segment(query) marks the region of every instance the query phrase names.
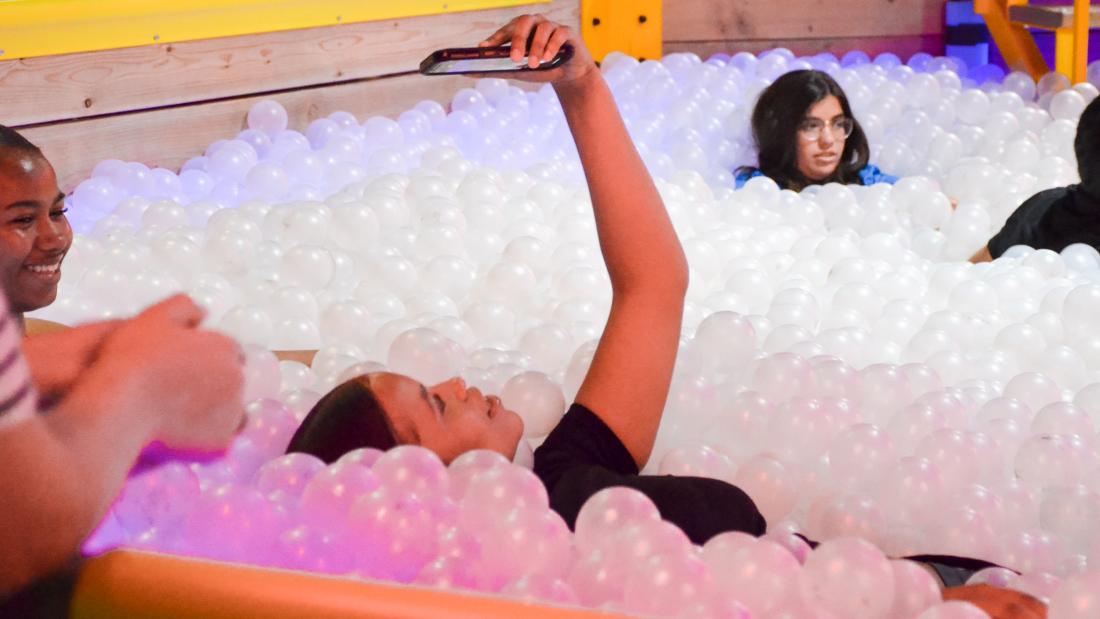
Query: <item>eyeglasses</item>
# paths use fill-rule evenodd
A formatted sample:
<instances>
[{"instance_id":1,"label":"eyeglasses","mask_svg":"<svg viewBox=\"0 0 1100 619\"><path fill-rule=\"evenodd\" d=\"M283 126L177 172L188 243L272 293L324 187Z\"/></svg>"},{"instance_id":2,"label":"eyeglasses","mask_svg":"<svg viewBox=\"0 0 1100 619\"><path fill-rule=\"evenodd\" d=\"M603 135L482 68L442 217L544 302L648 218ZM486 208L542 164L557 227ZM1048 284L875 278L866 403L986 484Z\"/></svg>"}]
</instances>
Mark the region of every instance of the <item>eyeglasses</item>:
<instances>
[{"instance_id":1,"label":"eyeglasses","mask_svg":"<svg viewBox=\"0 0 1100 619\"><path fill-rule=\"evenodd\" d=\"M846 117L834 120L828 123L818 119L807 119L802 122L797 130L802 140L809 142L818 141L821 137L823 132L827 127L834 140L841 140L846 139L851 135L854 130L854 120Z\"/></svg>"}]
</instances>

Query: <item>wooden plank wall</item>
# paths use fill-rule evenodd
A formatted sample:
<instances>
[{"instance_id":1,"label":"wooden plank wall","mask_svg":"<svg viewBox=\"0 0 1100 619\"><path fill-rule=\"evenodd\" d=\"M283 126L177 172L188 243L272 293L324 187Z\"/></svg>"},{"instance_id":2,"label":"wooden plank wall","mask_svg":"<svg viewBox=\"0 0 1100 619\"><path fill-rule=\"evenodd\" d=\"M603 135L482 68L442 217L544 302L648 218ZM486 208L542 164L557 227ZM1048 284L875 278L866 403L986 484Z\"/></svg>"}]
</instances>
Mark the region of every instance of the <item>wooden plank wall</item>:
<instances>
[{"instance_id":1,"label":"wooden plank wall","mask_svg":"<svg viewBox=\"0 0 1100 619\"><path fill-rule=\"evenodd\" d=\"M291 127L303 130L310 121L342 108L363 118L374 114L393 115L426 98L446 103L457 89L470 82L462 78L422 78L413 73L421 60L433 49L474 43L517 14L539 12L575 27L579 26L580 0L555 0L548 4L316 28L264 34L0 62L0 123L16 127L42 148L58 170L63 190L68 190L87 175L97 162L110 156L174 169L216 139L230 137L243 128L247 111L258 99L275 98L288 108Z\"/></svg>"},{"instance_id":2,"label":"wooden plank wall","mask_svg":"<svg viewBox=\"0 0 1100 619\"><path fill-rule=\"evenodd\" d=\"M887 50L905 58L919 51L942 55L944 47L944 0L772 0L768 2L753 0L667 0L664 9L664 53L693 52L705 57L713 53L756 52L785 46L801 56L827 51L840 55L851 50L863 50L873 55Z\"/></svg>"}]
</instances>

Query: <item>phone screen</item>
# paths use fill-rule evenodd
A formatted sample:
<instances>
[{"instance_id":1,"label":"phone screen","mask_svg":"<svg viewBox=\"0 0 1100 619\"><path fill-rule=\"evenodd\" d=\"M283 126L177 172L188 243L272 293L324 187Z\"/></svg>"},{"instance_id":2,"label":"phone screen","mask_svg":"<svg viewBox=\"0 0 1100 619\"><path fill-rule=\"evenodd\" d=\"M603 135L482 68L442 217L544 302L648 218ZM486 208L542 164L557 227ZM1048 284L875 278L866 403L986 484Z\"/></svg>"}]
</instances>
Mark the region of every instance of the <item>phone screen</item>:
<instances>
[{"instance_id":1,"label":"phone screen","mask_svg":"<svg viewBox=\"0 0 1100 619\"><path fill-rule=\"evenodd\" d=\"M489 72L516 71L527 66L525 62L515 63L508 57L503 58L486 58L451 60L446 60L433 64L426 68L425 73L436 74L478 72Z\"/></svg>"}]
</instances>

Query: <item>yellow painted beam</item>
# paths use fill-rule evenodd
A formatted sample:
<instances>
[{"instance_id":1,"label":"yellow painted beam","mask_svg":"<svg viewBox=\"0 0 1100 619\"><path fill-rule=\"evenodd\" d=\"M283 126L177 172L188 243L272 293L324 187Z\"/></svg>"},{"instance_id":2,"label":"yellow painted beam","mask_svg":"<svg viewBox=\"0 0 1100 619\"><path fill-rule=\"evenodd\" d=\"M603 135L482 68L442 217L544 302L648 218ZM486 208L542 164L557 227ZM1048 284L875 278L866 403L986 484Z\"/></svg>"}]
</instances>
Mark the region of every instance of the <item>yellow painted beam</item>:
<instances>
[{"instance_id":1,"label":"yellow painted beam","mask_svg":"<svg viewBox=\"0 0 1100 619\"><path fill-rule=\"evenodd\" d=\"M1071 71L1067 75L1074 84L1082 82L1086 79L1090 22L1090 0L1074 0L1074 13L1072 62Z\"/></svg>"},{"instance_id":2,"label":"yellow painted beam","mask_svg":"<svg viewBox=\"0 0 1100 619\"><path fill-rule=\"evenodd\" d=\"M1055 71L1064 75L1074 83L1074 60L1075 38L1074 30L1071 28L1060 28L1055 30Z\"/></svg>"},{"instance_id":3,"label":"yellow painted beam","mask_svg":"<svg viewBox=\"0 0 1100 619\"><path fill-rule=\"evenodd\" d=\"M581 17L582 35L594 58L600 62L609 52L618 51L641 59L659 59L662 55L663 0L633 0L627 3L620 0L581 0Z\"/></svg>"},{"instance_id":4,"label":"yellow painted beam","mask_svg":"<svg viewBox=\"0 0 1100 619\"><path fill-rule=\"evenodd\" d=\"M982 15L994 41L1006 63L1010 68L1028 73L1036 80L1049 71L1048 66L1031 35L1024 26L1010 22L1007 7L1027 4L1027 0L974 0L975 12Z\"/></svg>"},{"instance_id":5,"label":"yellow painted beam","mask_svg":"<svg viewBox=\"0 0 1100 619\"><path fill-rule=\"evenodd\" d=\"M90 51L305 28L534 4L548 4L551 0L402 0L396 3L373 0L0 0L0 60Z\"/></svg>"}]
</instances>

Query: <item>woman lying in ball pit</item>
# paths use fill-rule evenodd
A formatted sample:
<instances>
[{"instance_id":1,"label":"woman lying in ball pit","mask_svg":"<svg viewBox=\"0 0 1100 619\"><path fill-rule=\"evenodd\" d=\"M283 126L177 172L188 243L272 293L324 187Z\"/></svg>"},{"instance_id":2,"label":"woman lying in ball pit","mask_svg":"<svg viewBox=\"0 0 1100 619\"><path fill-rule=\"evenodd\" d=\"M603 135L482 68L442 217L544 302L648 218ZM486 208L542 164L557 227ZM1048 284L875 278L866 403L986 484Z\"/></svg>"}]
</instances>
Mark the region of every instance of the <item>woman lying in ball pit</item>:
<instances>
[{"instance_id":1,"label":"woman lying in ball pit","mask_svg":"<svg viewBox=\"0 0 1100 619\"><path fill-rule=\"evenodd\" d=\"M551 506L572 527L585 500L605 488L623 485L640 491L654 501L663 518L679 527L698 545L727 530L763 535L767 525L753 502L742 490L722 481L697 477L647 476L638 474L650 456L667 397L678 346L688 273L683 251L654 184L632 144L605 82L583 43L571 31L540 16L520 16L480 44L513 43L514 61L522 61L521 49L533 31L529 62L552 58L566 41L575 47L573 60L550 72L514 74L516 79L553 83L577 145L591 193L599 240L613 288L611 312L588 372L571 407L534 455L534 471L546 486ZM388 449L403 443L431 448L446 464L471 449L490 449L513 459L523 432L523 421L495 396L487 396L458 378L430 387L401 374L378 372L351 379L326 394L312 409L288 445L288 453L311 453L329 464L352 450L365 447ZM990 565L983 562L919 556L949 584L961 584L972 571ZM1026 597L1013 592L977 589L998 603Z\"/></svg>"},{"instance_id":2,"label":"woman lying in ball pit","mask_svg":"<svg viewBox=\"0 0 1100 619\"><path fill-rule=\"evenodd\" d=\"M22 328L24 313L46 307L55 300L61 275L61 265L72 243L73 234L65 214L64 194L59 189L55 172L39 148L10 128L0 125L0 194L3 198L0 214L0 283L8 295L11 310Z\"/></svg>"},{"instance_id":3,"label":"woman lying in ball pit","mask_svg":"<svg viewBox=\"0 0 1100 619\"><path fill-rule=\"evenodd\" d=\"M739 169L735 179L738 189L753 177L766 176L775 181L781 188L799 191L810 185L832 183L869 185L883 182L892 184L899 180L868 164L870 154L867 137L853 114L846 95L838 83L826 73L814 70L798 70L783 75L761 93L752 115L752 132L758 155L758 167L746 166Z\"/></svg>"},{"instance_id":4,"label":"woman lying in ball pit","mask_svg":"<svg viewBox=\"0 0 1100 619\"><path fill-rule=\"evenodd\" d=\"M739 489L717 480L638 476L650 455L668 392L678 345L688 273L685 256L656 188L629 138L608 87L583 43L571 30L537 16L520 17L482 42L482 46L513 42L514 59L520 62L527 37L533 32L529 62L552 57L566 41L575 47L574 59L553 71L516 73L516 79L550 82L556 90L576 143L588 179L600 244L612 283L613 297L608 322L575 403L535 455L535 470L548 488L552 506L571 524L585 499L604 487L629 484L654 498L667 519L675 519L693 540L706 539L721 531L735 529L763 535L766 523L747 495ZM499 399L468 387L458 378L429 388L404 375L376 372L350 381L327 394L313 409L290 444L290 451L313 453L329 463L350 450L365 446L385 448L412 442L432 449L446 462L471 449L489 449L513 458L524 427L518 415L502 407ZM711 504L715 509L699 510L699 503Z\"/></svg>"}]
</instances>

